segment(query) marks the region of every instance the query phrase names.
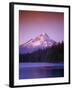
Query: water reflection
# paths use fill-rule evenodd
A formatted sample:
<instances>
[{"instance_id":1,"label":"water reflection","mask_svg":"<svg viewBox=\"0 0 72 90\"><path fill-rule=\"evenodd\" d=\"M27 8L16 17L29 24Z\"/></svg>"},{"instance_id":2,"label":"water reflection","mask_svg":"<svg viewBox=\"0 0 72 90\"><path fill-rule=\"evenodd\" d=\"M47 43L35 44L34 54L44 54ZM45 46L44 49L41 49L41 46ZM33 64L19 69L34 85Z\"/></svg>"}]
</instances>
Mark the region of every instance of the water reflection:
<instances>
[{"instance_id":1,"label":"water reflection","mask_svg":"<svg viewBox=\"0 0 72 90\"><path fill-rule=\"evenodd\" d=\"M47 66L47 62L45 67L45 62L43 66L42 64L44 63L40 64L40 67L39 64L37 66L35 62L35 66L33 62L32 65L31 63L29 67L29 64L27 68L27 64L20 64L19 69L19 79L26 79L39 78L46 78L50 77L48 78L53 77L63 77L64 75L64 71L63 64L62 64L57 65L59 64L55 65L50 66L49 63ZM34 66L32 66L33 63Z\"/></svg>"}]
</instances>

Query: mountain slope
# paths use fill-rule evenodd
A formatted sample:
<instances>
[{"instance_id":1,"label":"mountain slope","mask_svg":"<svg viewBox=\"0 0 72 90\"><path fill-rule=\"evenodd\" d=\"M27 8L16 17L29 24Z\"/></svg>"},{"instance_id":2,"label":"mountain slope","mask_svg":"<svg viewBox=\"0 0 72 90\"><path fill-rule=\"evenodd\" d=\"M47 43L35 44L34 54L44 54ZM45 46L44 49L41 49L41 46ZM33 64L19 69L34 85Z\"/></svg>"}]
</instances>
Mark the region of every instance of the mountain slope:
<instances>
[{"instance_id":1,"label":"mountain slope","mask_svg":"<svg viewBox=\"0 0 72 90\"><path fill-rule=\"evenodd\" d=\"M50 38L46 33L43 33L41 34L34 39L31 39L25 43L19 46L21 47L19 47L20 53L30 53L39 49L43 49L44 48L53 46L53 45L57 43L53 40L51 39Z\"/></svg>"}]
</instances>

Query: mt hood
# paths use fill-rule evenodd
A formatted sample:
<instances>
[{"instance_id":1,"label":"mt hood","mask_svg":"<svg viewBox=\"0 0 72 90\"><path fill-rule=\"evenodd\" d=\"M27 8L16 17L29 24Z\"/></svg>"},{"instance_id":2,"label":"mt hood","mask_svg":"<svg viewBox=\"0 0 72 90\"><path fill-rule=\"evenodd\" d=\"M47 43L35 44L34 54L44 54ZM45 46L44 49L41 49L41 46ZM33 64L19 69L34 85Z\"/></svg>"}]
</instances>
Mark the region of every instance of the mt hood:
<instances>
[{"instance_id":1,"label":"mt hood","mask_svg":"<svg viewBox=\"0 0 72 90\"><path fill-rule=\"evenodd\" d=\"M53 46L53 45L57 43L49 37L46 33L43 33L41 34L35 38L33 39L31 39L25 43L19 46L19 50L20 54L29 53L30 53L39 49L42 49Z\"/></svg>"}]
</instances>

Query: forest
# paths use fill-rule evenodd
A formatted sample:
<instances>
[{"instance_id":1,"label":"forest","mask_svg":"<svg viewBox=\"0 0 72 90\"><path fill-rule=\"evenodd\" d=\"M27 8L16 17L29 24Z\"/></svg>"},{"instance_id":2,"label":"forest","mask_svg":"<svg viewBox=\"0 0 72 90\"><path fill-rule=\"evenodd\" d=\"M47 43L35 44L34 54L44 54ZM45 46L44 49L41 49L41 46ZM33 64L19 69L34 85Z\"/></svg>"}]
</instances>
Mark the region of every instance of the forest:
<instances>
[{"instance_id":1,"label":"forest","mask_svg":"<svg viewBox=\"0 0 72 90\"><path fill-rule=\"evenodd\" d=\"M40 49L31 53L23 54L19 54L19 62L43 62L56 63L64 62L64 43L63 40L60 44L60 42L50 47L44 48L45 49Z\"/></svg>"}]
</instances>

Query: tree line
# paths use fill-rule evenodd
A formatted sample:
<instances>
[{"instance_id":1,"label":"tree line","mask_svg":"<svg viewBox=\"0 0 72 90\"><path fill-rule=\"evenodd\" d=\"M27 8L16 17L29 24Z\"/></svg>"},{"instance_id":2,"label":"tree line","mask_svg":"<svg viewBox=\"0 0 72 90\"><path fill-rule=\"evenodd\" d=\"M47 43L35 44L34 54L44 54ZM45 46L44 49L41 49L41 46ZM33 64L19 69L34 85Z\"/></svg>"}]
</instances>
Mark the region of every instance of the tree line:
<instances>
[{"instance_id":1,"label":"tree line","mask_svg":"<svg viewBox=\"0 0 72 90\"><path fill-rule=\"evenodd\" d=\"M60 44L60 42L57 44L53 45L53 46L42 49L40 49L31 53L23 54L19 54L19 62L50 62L55 63L59 62L57 63L65 61L64 60L64 44L63 40Z\"/></svg>"}]
</instances>

